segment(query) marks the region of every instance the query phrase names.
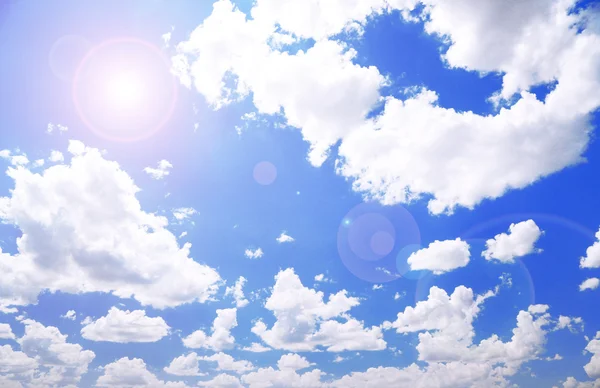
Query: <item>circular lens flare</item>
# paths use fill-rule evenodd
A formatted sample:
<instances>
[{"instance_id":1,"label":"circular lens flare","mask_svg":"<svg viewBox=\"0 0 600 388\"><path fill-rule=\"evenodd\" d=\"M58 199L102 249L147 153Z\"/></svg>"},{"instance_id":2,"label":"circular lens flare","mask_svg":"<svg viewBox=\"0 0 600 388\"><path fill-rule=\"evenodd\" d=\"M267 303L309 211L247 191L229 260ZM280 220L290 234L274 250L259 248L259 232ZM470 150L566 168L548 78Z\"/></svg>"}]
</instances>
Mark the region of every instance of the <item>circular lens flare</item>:
<instances>
[{"instance_id":1,"label":"circular lens flare","mask_svg":"<svg viewBox=\"0 0 600 388\"><path fill-rule=\"evenodd\" d=\"M99 136L115 141L134 141L146 138L154 134L164 126L173 113L177 97L177 85L173 76L170 72L170 64L159 48L147 42L134 38L120 38L104 42L89 51L78 66L73 82L73 100L78 114L87 127Z\"/></svg>"}]
</instances>

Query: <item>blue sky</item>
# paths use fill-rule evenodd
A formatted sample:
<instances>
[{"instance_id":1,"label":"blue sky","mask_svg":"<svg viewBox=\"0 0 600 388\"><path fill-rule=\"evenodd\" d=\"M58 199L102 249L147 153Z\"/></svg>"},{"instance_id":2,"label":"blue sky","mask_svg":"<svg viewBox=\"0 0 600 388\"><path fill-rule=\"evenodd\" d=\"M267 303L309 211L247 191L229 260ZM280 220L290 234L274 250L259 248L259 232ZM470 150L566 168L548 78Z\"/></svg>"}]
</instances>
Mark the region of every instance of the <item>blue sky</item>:
<instances>
[{"instance_id":1,"label":"blue sky","mask_svg":"<svg viewBox=\"0 0 600 388\"><path fill-rule=\"evenodd\" d=\"M10 387L400 387L600 387L600 314L597 307L600 278L600 216L595 208L600 189L596 183L600 151L595 132L600 122L600 19L594 2L567 0L510 2L386 0L168 2L164 1L42 2L12 0L0 5L1 162L0 210L0 385Z\"/></svg>"}]
</instances>

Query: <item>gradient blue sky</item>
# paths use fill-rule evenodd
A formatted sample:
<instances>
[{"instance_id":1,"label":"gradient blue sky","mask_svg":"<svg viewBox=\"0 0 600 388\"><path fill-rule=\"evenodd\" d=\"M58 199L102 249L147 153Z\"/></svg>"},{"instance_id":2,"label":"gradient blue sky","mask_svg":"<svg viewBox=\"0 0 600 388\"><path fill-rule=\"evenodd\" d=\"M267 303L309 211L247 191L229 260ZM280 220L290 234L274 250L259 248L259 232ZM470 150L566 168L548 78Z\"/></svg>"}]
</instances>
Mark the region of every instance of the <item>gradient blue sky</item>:
<instances>
[{"instance_id":1,"label":"gradient blue sky","mask_svg":"<svg viewBox=\"0 0 600 388\"><path fill-rule=\"evenodd\" d=\"M253 364L253 374L276 364L282 355L295 352L284 347L260 353L244 351L252 343L266 343L250 329L261 319L271 329L276 317L265 306L279 272L292 267L304 286L324 293L326 299L343 289L360 303L348 313L369 328L395 320L398 313L428 298L430 287L437 286L451 293L462 284L479 296L501 284L500 276L511 279L511 285L502 284L496 296L485 301L474 322L474 345L496 333L503 342L510 341L518 313L532 305L549 305L543 343L524 358L515 371L494 382L499 386L510 383L523 387L560 387L570 375L580 382L569 386L592 387L600 372L586 373L583 367L600 354L586 348L600 329L599 289L580 291L582 281L600 275L599 268L580 268L580 259L595 242L600 219L598 210L600 155L595 129L600 125L600 113L590 100L600 96L573 95L574 105L592 105L573 126L573 133L586 124L590 130L580 162L575 158L553 166L550 174L534 172L552 162L552 156L519 159L520 144L515 143L516 154L502 153L504 158L517 160L514 170L534 171L523 188L504 187L494 200L484 193L473 207L459 205L441 214L432 214L427 203L437 194L425 189L417 200L383 204L367 197L378 193L352 189L355 177L336 172L338 150L347 139L338 139L320 167L307 159L310 145L302 128L287 126L285 102L278 115L261 114L251 98L260 81L249 80L251 95L217 109L193 84L189 89L168 73L162 74L177 83L177 102L165 125L157 133L138 141L116 141L91 130L78 113L73 100L73 72L85 53L71 46L72 57L56 58L49 54L66 35L89 42L89 49L114 38L132 37L155 45L167 60L181 53L180 45L214 11L210 1L6 1L0 5L0 150L9 150L11 155L26 154L30 163L19 167L39 174L56 167L48 158L52 149L64 153L66 166L74 156L67 151L70 140L79 140L89 147L105 151L101 158L117 162L141 190L135 195L143 211L166 217L174 237L186 232L177 244L192 243L189 257L216 270L223 281L210 300L162 308L102 292L71 291L42 284L36 302L13 305L18 311L0 314L0 322L9 324L15 337L0 339L0 343L39 361L33 376L41 376L59 364L45 360L44 351L23 346L27 319L54 328L95 355L76 386L91 387L108 371L102 367L124 358L144 360L147 369L161 381L180 381L192 387L225 372L237 378L243 386L260 387L244 379L246 373L216 370L216 364L200 360L199 369L205 376L176 376L163 370L174 358L193 352L208 357L220 350L186 348L180 339L201 328L209 333L218 309L232 309L236 304L224 291L241 276L248 280L243 289L249 305L237 308L237 325L230 330L236 343L222 352ZM503 63L497 71L449 64L439 57L453 42L423 30L426 22L452 14L429 14L422 3L411 12L415 20L405 20L397 9L365 19L362 34L340 32L316 39L343 43L357 54L351 61L362 69L372 66L388 79L379 89L380 96L408 100L419 92L404 90L414 86L437 92L437 107L485 116L498 114L499 108L487 99L503 87ZM382 330L386 349L331 352L322 347L296 353L313 363L309 368L323 370L322 384L334 384L343 376L381 366L403 368L415 363L424 370L436 362L419 359L417 330L404 334ZM114 306L122 310L144 310L148 317L162 317L171 331L156 342L136 342L134 333L126 343L90 340L82 337L83 318L100 319ZM378 277L376 267L403 267L409 254L434 242L460 239L470 246L469 264L438 275L430 271L411 271L395 280L388 276ZM483 259L486 241L508 231L510 225L532 219L543 232L528 253L507 264ZM0 201L0 246L4 254L23 257L16 243L30 225L47 221L12 216ZM388 221L394 226L394 246L379 263L358 259L348 244L371 250L366 241ZM597 13L591 2L572 2L571 15L580 14L580 32L600 40ZM562 67L551 74L550 81L531 82L520 90L531 91L541 101L572 76ZM432 148L431 154L387 162L412 164L459 155L466 140L458 138L456 147ZM0 375L23 386L66 386L65 381L38 383L31 375L15 373L0 364ZM533 24L554 17L555 9L533 0L525 2ZM256 164L267 161L276 167L276 179L269 185L258 184L253 174ZM584 80L592 85L600 84L600 56L596 50L578 52L597 78ZM557 134L548 124L559 119L548 117L537 123L531 148ZM0 178L0 196L16 198L15 180L3 173ZM173 166L161 180L144 171L162 160L168 160ZM451 385L420 380L411 386L492 386L491 379ZM313 46L316 40L309 36L282 50L294 55ZM115 380L102 386L151 386L157 382ZM541 51L541 63L555 61L570 48L568 40L556 55ZM583 323L559 330L558 316L581 318ZM194 208L197 213L180 222L173 215L174 208ZM364 230L352 223L363 214L378 215ZM498 179L513 172L489 167L490 181ZM497 366L506 361L482 359L463 362ZM259 248L265 253L258 259L248 259L244 251ZM370 108L369 118L384 114L381 101ZM295 90L277 90L283 101L293 101ZM48 123L65 125L68 131L47 133ZM0 284L2 299L20 291ZM506 24L502 20L488 28L504 35ZM484 167L490 160L479 161L467 157L460 162ZM249 13L253 6L251 1L238 1L239 10ZM113 187L96 179L100 186L89 188L94 194ZM57 191L30 194L49 198L68 194ZM360 153L376 155L382 151L365 144ZM284 231L295 240L286 244L275 240ZM519 101L518 92L502 105L508 109ZM352 85L339 97L342 104L346 94L363 92ZM540 152L548 155L563 150L543 145ZM420 246L402 250L420 233ZM0 160L3 169L15 168L9 157ZM61 318L69 309L76 312L75 320ZM257 112L258 120L243 120L242 115ZM461 1L465 8L456 12L467 12L475 1ZM391 167L388 174L399 177L409 166L398 171ZM331 282L314 281L320 273ZM39 159L47 159L42 167L32 165ZM171 31L168 46L161 36ZM559 144L578 141L566 136ZM339 315L332 320L343 323L346 317ZM396 125L417 126L407 120ZM196 54L184 53L192 63ZM59 241L60 229L51 233ZM548 362L557 353L563 358ZM426 125L437 126L434 117ZM348 262L360 270L350 271ZM338 109L335 101L327 109ZM337 355L345 359L333 364ZM464 178L445 175L450 180ZM159 88L157 94L170 92Z\"/></svg>"}]
</instances>

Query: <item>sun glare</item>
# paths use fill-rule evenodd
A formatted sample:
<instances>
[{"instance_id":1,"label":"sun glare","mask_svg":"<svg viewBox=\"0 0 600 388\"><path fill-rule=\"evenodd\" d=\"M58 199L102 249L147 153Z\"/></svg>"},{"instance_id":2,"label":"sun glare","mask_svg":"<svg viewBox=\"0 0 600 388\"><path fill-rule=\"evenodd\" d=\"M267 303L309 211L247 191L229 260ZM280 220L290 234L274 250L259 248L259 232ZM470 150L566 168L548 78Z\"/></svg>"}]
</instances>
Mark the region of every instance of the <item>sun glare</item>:
<instances>
[{"instance_id":1,"label":"sun glare","mask_svg":"<svg viewBox=\"0 0 600 388\"><path fill-rule=\"evenodd\" d=\"M176 83L170 72L169 62L158 48L144 41L130 38L124 38L106 42L90 50L78 67L73 83L73 99L79 115L88 127L99 136L118 141L134 141L149 137L164 126L172 114L176 100Z\"/></svg>"}]
</instances>

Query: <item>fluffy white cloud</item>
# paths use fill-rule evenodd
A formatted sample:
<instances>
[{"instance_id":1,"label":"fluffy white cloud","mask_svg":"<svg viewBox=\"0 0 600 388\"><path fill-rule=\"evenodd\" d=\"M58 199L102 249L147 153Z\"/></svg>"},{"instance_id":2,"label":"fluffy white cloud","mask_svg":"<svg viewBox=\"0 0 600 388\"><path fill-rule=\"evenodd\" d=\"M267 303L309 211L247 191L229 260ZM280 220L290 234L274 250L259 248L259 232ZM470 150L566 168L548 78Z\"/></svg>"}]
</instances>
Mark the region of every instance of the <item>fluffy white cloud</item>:
<instances>
[{"instance_id":1,"label":"fluffy white cloud","mask_svg":"<svg viewBox=\"0 0 600 388\"><path fill-rule=\"evenodd\" d=\"M265 304L265 308L271 311L277 319L271 329L260 319L251 330L272 348L296 351L314 351L321 347L325 347L328 351L337 352L348 350L380 350L386 347L380 327L365 328L363 323L351 317L347 311L359 304L358 298L348 296L345 290L330 295L328 301L324 303L324 294L304 286L292 268L278 272L275 277L276 281L271 294Z\"/></svg>"},{"instance_id":2,"label":"fluffy white cloud","mask_svg":"<svg viewBox=\"0 0 600 388\"><path fill-rule=\"evenodd\" d=\"M194 352L192 352L187 355L184 355L177 357L171 361L170 365L164 368L164 371L170 374L181 376L202 376L206 374L200 372L198 362L200 357Z\"/></svg>"},{"instance_id":3,"label":"fluffy white cloud","mask_svg":"<svg viewBox=\"0 0 600 388\"><path fill-rule=\"evenodd\" d=\"M237 326L237 308L232 308L230 309L220 309L216 310L217 316L213 322L211 335L207 335L203 330L198 330L192 333L188 336L182 339L184 345L189 348L204 348L211 349L215 351L219 351L232 348L235 342L235 338L231 334L231 329Z\"/></svg>"},{"instance_id":4,"label":"fluffy white cloud","mask_svg":"<svg viewBox=\"0 0 600 388\"><path fill-rule=\"evenodd\" d=\"M216 376L212 379L207 381L199 381L198 386L210 387L219 388L244 388L240 381L238 377L223 373Z\"/></svg>"},{"instance_id":5,"label":"fluffy white cloud","mask_svg":"<svg viewBox=\"0 0 600 388\"><path fill-rule=\"evenodd\" d=\"M178 221L183 221L189 218L198 213L194 208L187 207L183 207L181 208L173 209L172 213L173 213L174 218Z\"/></svg>"},{"instance_id":6,"label":"fluffy white cloud","mask_svg":"<svg viewBox=\"0 0 600 388\"><path fill-rule=\"evenodd\" d=\"M580 268L600 268L600 229L595 233L596 241L591 246L587 248L586 252L586 256L580 258Z\"/></svg>"},{"instance_id":7,"label":"fluffy white cloud","mask_svg":"<svg viewBox=\"0 0 600 388\"><path fill-rule=\"evenodd\" d=\"M470 259L469 244L459 238L455 240L437 241L432 242L428 247L419 250L410 255L407 261L410 266L411 270L427 270L431 271L435 274L441 274L467 265Z\"/></svg>"},{"instance_id":8,"label":"fluffy white cloud","mask_svg":"<svg viewBox=\"0 0 600 388\"><path fill-rule=\"evenodd\" d=\"M62 152L56 150L52 150L49 158L48 158L50 162L55 162L55 163L64 161L64 157L62 153Z\"/></svg>"},{"instance_id":9,"label":"fluffy white cloud","mask_svg":"<svg viewBox=\"0 0 600 388\"><path fill-rule=\"evenodd\" d=\"M6 323L0 323L0 339L15 339L15 337L13 333L10 325Z\"/></svg>"},{"instance_id":10,"label":"fluffy white cloud","mask_svg":"<svg viewBox=\"0 0 600 388\"><path fill-rule=\"evenodd\" d=\"M317 369L303 373L298 373L298 371L312 366L305 358L296 354L286 354L281 356L277 364L277 369L271 367L261 368L254 372L247 374L242 377L243 382L249 385L250 388L283 387L296 387L315 388L325 386L321 379L325 374L321 371Z\"/></svg>"},{"instance_id":11,"label":"fluffy white cloud","mask_svg":"<svg viewBox=\"0 0 600 388\"><path fill-rule=\"evenodd\" d=\"M250 259L256 259L261 258L264 254L263 250L260 247L253 250L248 248L249 249L246 249L244 253L245 257L249 258Z\"/></svg>"},{"instance_id":12,"label":"fluffy white cloud","mask_svg":"<svg viewBox=\"0 0 600 388\"><path fill-rule=\"evenodd\" d=\"M175 236L168 230L166 218L143 211L136 197L139 190L128 175L114 162L106 160L98 150L85 147L82 142L70 141L69 150L74 154L69 165L54 165L37 174L21 167L8 169L7 174L16 182L10 197L0 197L0 219L21 228L22 236L17 240L18 254L11 255L0 252L0 306L35 304L38 294L44 290L72 293L93 292L107 292L123 298L133 297L144 305L162 308L175 306L196 301L203 302L216 293L221 279L215 270L189 257L190 243L180 247Z\"/></svg>"},{"instance_id":13,"label":"fluffy white cloud","mask_svg":"<svg viewBox=\"0 0 600 388\"><path fill-rule=\"evenodd\" d=\"M209 356L199 357L199 360L210 362L217 362L217 371L233 371L239 374L242 374L251 370L255 368L254 367L251 362L244 360L239 360L237 361L231 356L222 352L220 352Z\"/></svg>"},{"instance_id":14,"label":"fluffy white cloud","mask_svg":"<svg viewBox=\"0 0 600 388\"><path fill-rule=\"evenodd\" d=\"M314 280L316 282L332 282L332 280L331 279L326 277L325 274L321 273L322 274L315 275Z\"/></svg>"},{"instance_id":15,"label":"fluffy white cloud","mask_svg":"<svg viewBox=\"0 0 600 388\"><path fill-rule=\"evenodd\" d=\"M405 99L387 98L383 112L372 120L364 118L380 99L380 88L388 82L375 67L365 67L352 63L357 53L326 37L336 31L361 24L367 16L387 8L399 8L404 14L414 8L416 1L355 1L340 8L341 2L308 1L292 5L267 0L255 3L250 20L227 0L215 3L212 14L191 34L189 40L178 45L178 53L173 59L175 71L185 85L192 85L216 108L252 93L253 102L260 114L284 114L288 125L300 128L304 139L310 144L309 161L319 167L327 157L331 146L340 142L337 172L353 180L354 189L387 205L430 195L429 210L433 213L451 212L457 205L472 208L486 198L498 198L508 190L523 188L543 177L580 162L589 140L589 114L600 105L600 78L596 70L600 65L600 37L590 28L586 29L584 17L568 12L574 0L534 0L510 7L473 0L455 1L425 0L424 19L426 32L444 36L450 47L444 57L449 65L484 72L495 71L504 73L503 86L495 101L519 91L519 101L493 115L481 115L439 107L435 91L424 90ZM278 50L278 45L269 45L269 41L277 38L275 24L302 37L320 37L311 48L292 54ZM527 91L532 85L557 80L556 88L542 101Z\"/></svg>"},{"instance_id":16,"label":"fluffy white cloud","mask_svg":"<svg viewBox=\"0 0 600 388\"><path fill-rule=\"evenodd\" d=\"M515 258L521 257L528 254L541 252L541 249L536 249L535 244L539 238L543 233L532 219L518 223L510 225L508 234L504 233L498 234L492 239L486 240L486 250L482 251L482 256L487 260L497 260L504 263L513 263Z\"/></svg>"},{"instance_id":17,"label":"fluffy white cloud","mask_svg":"<svg viewBox=\"0 0 600 388\"><path fill-rule=\"evenodd\" d=\"M61 134L67 131L68 131L68 127L64 126L65 125L58 124L48 123L46 131L48 134L52 134L55 130L56 131Z\"/></svg>"},{"instance_id":18,"label":"fluffy white cloud","mask_svg":"<svg viewBox=\"0 0 600 388\"><path fill-rule=\"evenodd\" d=\"M241 308L246 306L249 302L245 297L243 290L244 285L248 280L241 275L236 282L233 287L226 287L225 296L231 296L234 298L237 308Z\"/></svg>"},{"instance_id":19,"label":"fluffy white cloud","mask_svg":"<svg viewBox=\"0 0 600 388\"><path fill-rule=\"evenodd\" d=\"M285 243L294 242L295 240L294 238L288 235L287 235L285 231L283 231L280 236L276 238L276 241L279 243Z\"/></svg>"},{"instance_id":20,"label":"fluffy white cloud","mask_svg":"<svg viewBox=\"0 0 600 388\"><path fill-rule=\"evenodd\" d=\"M163 159L158 162L157 167L158 168L146 167L143 170L155 180L160 180L171 174L170 173L170 169L174 166L168 161Z\"/></svg>"},{"instance_id":21,"label":"fluffy white cloud","mask_svg":"<svg viewBox=\"0 0 600 388\"><path fill-rule=\"evenodd\" d=\"M76 318L76 312L73 310L69 310L63 315L61 315L61 319L62 318L70 320L75 320Z\"/></svg>"},{"instance_id":22,"label":"fluffy white cloud","mask_svg":"<svg viewBox=\"0 0 600 388\"><path fill-rule=\"evenodd\" d=\"M130 359L125 357L114 362L104 366L104 374L99 377L96 383L96 387L100 387L115 388L113 387L126 388L144 387L153 388L187 388L188 386L182 382L167 382L159 380L155 375L148 370L144 361L137 358Z\"/></svg>"},{"instance_id":23,"label":"fluffy white cloud","mask_svg":"<svg viewBox=\"0 0 600 388\"><path fill-rule=\"evenodd\" d=\"M83 338L94 341L102 341L122 343L139 342L155 342L169 334L170 327L165 322L162 317L147 317L144 310L125 311L121 310L116 307L112 307L108 312L107 315L89 323L81 329L81 334Z\"/></svg>"},{"instance_id":24,"label":"fluffy white cloud","mask_svg":"<svg viewBox=\"0 0 600 388\"><path fill-rule=\"evenodd\" d=\"M600 285L600 279L598 278L589 278L585 280L580 284L579 289L581 291L589 290L593 290L599 287Z\"/></svg>"},{"instance_id":25,"label":"fluffy white cloud","mask_svg":"<svg viewBox=\"0 0 600 388\"><path fill-rule=\"evenodd\" d=\"M38 362L34 357L30 357L23 352L19 351L14 351L10 345L0 346L0 374L8 377L12 377L13 381L24 380L32 376L33 372L38 368Z\"/></svg>"},{"instance_id":26,"label":"fluffy white cloud","mask_svg":"<svg viewBox=\"0 0 600 388\"><path fill-rule=\"evenodd\" d=\"M279 370L291 370L295 371L307 368L312 365L307 359L297 354L289 353L290 354L285 354L281 356L277 363Z\"/></svg>"},{"instance_id":27,"label":"fluffy white cloud","mask_svg":"<svg viewBox=\"0 0 600 388\"><path fill-rule=\"evenodd\" d=\"M11 165L16 166L23 166L29 163L29 161L25 154L14 154L9 150L0 150L0 157L9 161Z\"/></svg>"},{"instance_id":28,"label":"fluffy white cloud","mask_svg":"<svg viewBox=\"0 0 600 388\"><path fill-rule=\"evenodd\" d=\"M21 347L21 351L30 358L35 359L39 365L44 367L45 371L37 373L30 381L31 386L62 386L77 385L82 375L86 373L89 365L95 357L94 352L83 349L80 345L67 342L67 335L63 335L56 327L49 326L47 327L35 321L26 318L22 322L25 326L25 334L17 340Z\"/></svg>"},{"instance_id":29,"label":"fluffy white cloud","mask_svg":"<svg viewBox=\"0 0 600 388\"><path fill-rule=\"evenodd\" d=\"M590 359L589 363L584 366L584 369L590 378L596 378L600 379L600 332L597 332L595 338L589 341L588 345L584 349L592 354L592 358Z\"/></svg>"}]
</instances>

